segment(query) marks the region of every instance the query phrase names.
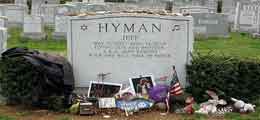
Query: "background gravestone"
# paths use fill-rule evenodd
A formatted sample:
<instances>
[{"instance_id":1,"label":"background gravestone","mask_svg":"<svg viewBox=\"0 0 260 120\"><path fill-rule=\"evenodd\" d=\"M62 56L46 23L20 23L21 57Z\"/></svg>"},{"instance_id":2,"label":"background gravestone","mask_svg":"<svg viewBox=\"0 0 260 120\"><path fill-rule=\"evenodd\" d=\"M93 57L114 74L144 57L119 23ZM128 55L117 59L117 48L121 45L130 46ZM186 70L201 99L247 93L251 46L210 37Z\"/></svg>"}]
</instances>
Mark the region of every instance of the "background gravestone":
<instances>
[{"instance_id":1,"label":"background gravestone","mask_svg":"<svg viewBox=\"0 0 260 120\"><path fill-rule=\"evenodd\" d=\"M32 0L31 9L31 14L34 15L40 15L42 6L54 4L59 4L59 0Z\"/></svg>"},{"instance_id":2,"label":"background gravestone","mask_svg":"<svg viewBox=\"0 0 260 120\"><path fill-rule=\"evenodd\" d=\"M213 13L216 11L214 9L206 7L198 6L189 6L187 7L183 7L179 8L179 13Z\"/></svg>"},{"instance_id":3,"label":"background gravestone","mask_svg":"<svg viewBox=\"0 0 260 120\"><path fill-rule=\"evenodd\" d=\"M106 1L104 0L83 0L82 2L97 3L104 3Z\"/></svg>"},{"instance_id":4,"label":"background gravestone","mask_svg":"<svg viewBox=\"0 0 260 120\"><path fill-rule=\"evenodd\" d=\"M18 5L27 5L27 0L15 0L15 4Z\"/></svg>"},{"instance_id":5,"label":"background gravestone","mask_svg":"<svg viewBox=\"0 0 260 120\"><path fill-rule=\"evenodd\" d=\"M191 58L190 53L193 47L193 28L192 17L174 16L161 16L148 14L143 16L137 14L133 15L113 14L115 15L102 15L82 17L73 17L69 20L68 43L68 58L73 67L75 78L75 83L76 87L88 87L90 81L94 81L99 80L96 75L103 73L111 73L109 78L104 80L104 82L113 82L117 83L128 84L129 78L133 77L137 77L141 75L148 75L152 74L156 79L166 75L171 75L172 65L175 65L181 82L184 86L186 82L186 74L185 67ZM117 26L116 29L112 26Z\"/></svg>"},{"instance_id":6,"label":"background gravestone","mask_svg":"<svg viewBox=\"0 0 260 120\"><path fill-rule=\"evenodd\" d=\"M0 27L0 52L1 53L5 50L6 50L7 44L7 36L8 36L7 32L7 28ZM2 55L0 54L0 56Z\"/></svg>"},{"instance_id":7,"label":"background gravestone","mask_svg":"<svg viewBox=\"0 0 260 120\"><path fill-rule=\"evenodd\" d=\"M194 32L196 35L201 37L200 35L204 36L205 37L228 37L229 35L229 25L227 17L228 17L227 15L215 13L191 13L191 16L193 16L194 22Z\"/></svg>"},{"instance_id":8,"label":"background gravestone","mask_svg":"<svg viewBox=\"0 0 260 120\"><path fill-rule=\"evenodd\" d=\"M45 4L47 5L43 5L38 9L40 9L40 13L39 15L43 17L44 24L49 25L53 25L55 21L55 16L56 8L60 5L58 4Z\"/></svg>"},{"instance_id":9,"label":"background gravestone","mask_svg":"<svg viewBox=\"0 0 260 120\"><path fill-rule=\"evenodd\" d=\"M0 16L0 27L5 28L3 27L7 27L7 24L8 18L4 16Z\"/></svg>"},{"instance_id":10,"label":"background gravestone","mask_svg":"<svg viewBox=\"0 0 260 120\"><path fill-rule=\"evenodd\" d=\"M228 19L230 23L234 24L235 16L235 12L237 1L235 0L223 0L222 9L222 11L223 13L228 15Z\"/></svg>"},{"instance_id":11,"label":"background gravestone","mask_svg":"<svg viewBox=\"0 0 260 120\"><path fill-rule=\"evenodd\" d=\"M245 1L241 2L240 1L237 5L236 17L234 18L236 18L234 24L235 22L234 28L236 28L236 30L244 32L248 32L252 33L257 32L259 31L260 19L260 1L251 2Z\"/></svg>"},{"instance_id":12,"label":"background gravestone","mask_svg":"<svg viewBox=\"0 0 260 120\"><path fill-rule=\"evenodd\" d=\"M30 15L24 17L23 33L23 35L22 36L27 38L36 39L42 39L46 37L46 36L44 32L43 25L43 21L42 17L38 16L28 16Z\"/></svg>"},{"instance_id":13,"label":"background gravestone","mask_svg":"<svg viewBox=\"0 0 260 120\"><path fill-rule=\"evenodd\" d=\"M70 16L55 16L55 30L53 34L53 38L55 39L66 38L67 34L68 26L68 22L67 24L68 20L68 17Z\"/></svg>"},{"instance_id":14,"label":"background gravestone","mask_svg":"<svg viewBox=\"0 0 260 120\"><path fill-rule=\"evenodd\" d=\"M3 5L4 9L4 13L3 16L6 16L8 19L8 26L22 26L25 14L27 14L27 7L23 5L18 5L10 4L6 4L8 5Z\"/></svg>"},{"instance_id":15,"label":"background gravestone","mask_svg":"<svg viewBox=\"0 0 260 120\"><path fill-rule=\"evenodd\" d=\"M66 38L67 34L68 26L68 17L69 17L68 15L76 13L77 7L76 7L72 5L60 5L60 6L56 8L55 17L55 31L53 33L53 38L55 39Z\"/></svg>"},{"instance_id":16,"label":"background gravestone","mask_svg":"<svg viewBox=\"0 0 260 120\"><path fill-rule=\"evenodd\" d=\"M0 16L4 16L5 8L4 10L4 5L1 5L0 3Z\"/></svg>"}]
</instances>

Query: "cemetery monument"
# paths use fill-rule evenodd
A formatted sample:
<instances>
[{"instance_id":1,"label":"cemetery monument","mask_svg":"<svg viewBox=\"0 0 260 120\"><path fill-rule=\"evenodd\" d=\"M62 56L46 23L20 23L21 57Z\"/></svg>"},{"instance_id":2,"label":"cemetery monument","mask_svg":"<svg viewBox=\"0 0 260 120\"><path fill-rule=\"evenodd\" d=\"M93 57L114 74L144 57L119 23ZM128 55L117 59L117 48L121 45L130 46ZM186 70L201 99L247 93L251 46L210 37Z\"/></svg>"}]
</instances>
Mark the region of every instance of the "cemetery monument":
<instances>
[{"instance_id":1,"label":"cemetery monument","mask_svg":"<svg viewBox=\"0 0 260 120\"><path fill-rule=\"evenodd\" d=\"M176 66L181 83L185 86L186 80L186 74L185 67L191 59L190 54L192 52L193 44L193 21L192 17L176 16L168 15L164 16L147 14L132 14L134 15L126 14L109 14L105 15L101 15L82 17L73 17L69 20L68 39L68 58L73 67L76 87L88 87L90 81L98 80L97 75L110 73L109 78L104 80L104 82L110 82L128 84L129 78L138 77L141 75L153 75L155 79L171 73L172 65Z\"/></svg>"}]
</instances>

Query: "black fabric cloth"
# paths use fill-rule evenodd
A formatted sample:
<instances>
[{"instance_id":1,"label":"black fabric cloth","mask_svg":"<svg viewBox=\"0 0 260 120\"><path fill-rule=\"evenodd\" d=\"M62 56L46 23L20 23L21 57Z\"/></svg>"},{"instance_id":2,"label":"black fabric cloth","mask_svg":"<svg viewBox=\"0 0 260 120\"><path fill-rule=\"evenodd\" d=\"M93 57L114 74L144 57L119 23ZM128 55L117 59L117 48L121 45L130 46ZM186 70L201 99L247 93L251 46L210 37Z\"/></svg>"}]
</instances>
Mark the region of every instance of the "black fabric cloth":
<instances>
[{"instance_id":1,"label":"black fabric cloth","mask_svg":"<svg viewBox=\"0 0 260 120\"><path fill-rule=\"evenodd\" d=\"M34 102L38 102L40 98L45 98L53 95L64 96L65 98L65 104L67 105L71 104L70 101L71 96L72 92L74 89L74 79L72 67L70 64L64 57L51 55L34 50L30 50L26 48L12 48L2 53L2 59L9 58L13 58L22 57L36 68L37 69L33 72L38 72L39 74L37 81L33 81L35 88L34 86L33 95L33 100Z\"/></svg>"}]
</instances>

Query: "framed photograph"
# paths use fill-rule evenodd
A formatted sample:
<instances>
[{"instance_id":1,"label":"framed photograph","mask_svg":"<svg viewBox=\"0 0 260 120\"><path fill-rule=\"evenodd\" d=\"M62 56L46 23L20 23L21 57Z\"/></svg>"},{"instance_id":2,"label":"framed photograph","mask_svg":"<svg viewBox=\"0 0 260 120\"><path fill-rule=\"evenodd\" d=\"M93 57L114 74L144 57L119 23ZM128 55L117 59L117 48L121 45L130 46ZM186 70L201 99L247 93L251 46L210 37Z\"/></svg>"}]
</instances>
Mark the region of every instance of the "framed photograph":
<instances>
[{"instance_id":1,"label":"framed photograph","mask_svg":"<svg viewBox=\"0 0 260 120\"><path fill-rule=\"evenodd\" d=\"M155 86L154 77L151 75L144 75L146 76L142 76L133 78L129 78L130 84L132 89L134 90L135 94L136 95L140 95L142 96L147 95L149 94L149 90L154 86Z\"/></svg>"},{"instance_id":2,"label":"framed photograph","mask_svg":"<svg viewBox=\"0 0 260 120\"><path fill-rule=\"evenodd\" d=\"M112 97L121 90L122 86L122 84L112 83L105 82L101 82L91 81L89 87L88 93L88 97L94 97L99 98L104 97L108 98L106 97Z\"/></svg>"}]
</instances>

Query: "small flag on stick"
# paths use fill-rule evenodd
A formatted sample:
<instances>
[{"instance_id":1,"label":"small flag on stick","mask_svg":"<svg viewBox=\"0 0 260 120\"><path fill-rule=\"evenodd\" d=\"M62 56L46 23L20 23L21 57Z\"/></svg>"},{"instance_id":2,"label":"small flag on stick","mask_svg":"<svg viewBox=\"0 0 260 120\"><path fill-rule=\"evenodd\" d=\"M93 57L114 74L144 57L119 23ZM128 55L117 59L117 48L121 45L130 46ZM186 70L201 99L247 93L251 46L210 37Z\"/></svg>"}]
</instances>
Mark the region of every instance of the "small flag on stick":
<instances>
[{"instance_id":1,"label":"small flag on stick","mask_svg":"<svg viewBox=\"0 0 260 120\"><path fill-rule=\"evenodd\" d=\"M177 96L182 94L183 92L183 90L179 81L175 67L174 65L173 68L173 73L170 89L170 95Z\"/></svg>"}]
</instances>

